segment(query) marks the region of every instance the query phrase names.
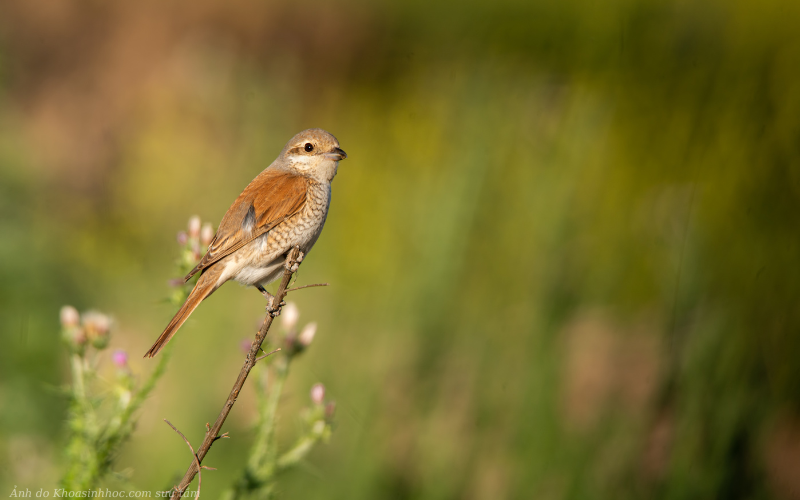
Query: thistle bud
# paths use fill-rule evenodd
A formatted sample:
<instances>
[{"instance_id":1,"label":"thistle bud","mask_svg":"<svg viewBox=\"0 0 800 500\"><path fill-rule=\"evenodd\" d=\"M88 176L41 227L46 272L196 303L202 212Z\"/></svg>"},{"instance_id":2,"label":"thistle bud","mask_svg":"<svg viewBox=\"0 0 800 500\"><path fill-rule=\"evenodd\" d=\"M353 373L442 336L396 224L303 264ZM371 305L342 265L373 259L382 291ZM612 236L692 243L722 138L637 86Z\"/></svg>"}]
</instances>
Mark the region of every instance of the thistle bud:
<instances>
[{"instance_id":1,"label":"thistle bud","mask_svg":"<svg viewBox=\"0 0 800 500\"><path fill-rule=\"evenodd\" d=\"M324 384L318 383L313 385L310 392L310 396L312 401L315 405L322 405L324 401L325 391Z\"/></svg>"},{"instance_id":2,"label":"thistle bud","mask_svg":"<svg viewBox=\"0 0 800 500\"><path fill-rule=\"evenodd\" d=\"M188 237L195 239L199 238L201 227L201 221L200 217L195 215L190 218L188 224Z\"/></svg>"},{"instance_id":3,"label":"thistle bud","mask_svg":"<svg viewBox=\"0 0 800 500\"><path fill-rule=\"evenodd\" d=\"M80 317L78 312L73 306L66 305L61 308L60 313L60 320L62 327L66 329L70 329L75 327L79 325Z\"/></svg>"},{"instance_id":4,"label":"thistle bud","mask_svg":"<svg viewBox=\"0 0 800 500\"><path fill-rule=\"evenodd\" d=\"M83 350L83 348L87 341L87 337L84 329L77 325L72 327L63 329L62 338L72 347L78 350L79 352Z\"/></svg>"},{"instance_id":5,"label":"thistle bud","mask_svg":"<svg viewBox=\"0 0 800 500\"><path fill-rule=\"evenodd\" d=\"M302 346L298 344L296 333L290 331L284 338L284 344L287 355L291 356L298 353L302 350Z\"/></svg>"},{"instance_id":6,"label":"thistle bud","mask_svg":"<svg viewBox=\"0 0 800 500\"><path fill-rule=\"evenodd\" d=\"M185 231L181 231L179 232L178 232L176 237L177 243L181 246L185 246L188 241L188 235Z\"/></svg>"},{"instance_id":7,"label":"thistle bud","mask_svg":"<svg viewBox=\"0 0 800 500\"><path fill-rule=\"evenodd\" d=\"M209 246L214 237L214 229L210 223L205 223L202 228L200 234L200 240L201 244L205 247Z\"/></svg>"},{"instance_id":8,"label":"thistle bud","mask_svg":"<svg viewBox=\"0 0 800 500\"><path fill-rule=\"evenodd\" d=\"M109 333L111 325L111 319L106 315L96 311L89 311L83 314L83 327L89 340L96 349L103 349L108 345L109 337Z\"/></svg>"},{"instance_id":9,"label":"thistle bud","mask_svg":"<svg viewBox=\"0 0 800 500\"><path fill-rule=\"evenodd\" d=\"M288 332L294 329L297 323L299 316L299 310L295 303L289 302L282 308L282 312L280 317L282 325Z\"/></svg>"},{"instance_id":10,"label":"thistle bud","mask_svg":"<svg viewBox=\"0 0 800 500\"><path fill-rule=\"evenodd\" d=\"M298 336L298 342L304 347L308 347L312 342L315 336L317 328L317 322L311 322L306 325L303 329Z\"/></svg>"},{"instance_id":11,"label":"thistle bud","mask_svg":"<svg viewBox=\"0 0 800 500\"><path fill-rule=\"evenodd\" d=\"M336 403L333 401L329 401L325 406L325 418L328 422L332 421L333 417L334 417L336 408Z\"/></svg>"}]
</instances>

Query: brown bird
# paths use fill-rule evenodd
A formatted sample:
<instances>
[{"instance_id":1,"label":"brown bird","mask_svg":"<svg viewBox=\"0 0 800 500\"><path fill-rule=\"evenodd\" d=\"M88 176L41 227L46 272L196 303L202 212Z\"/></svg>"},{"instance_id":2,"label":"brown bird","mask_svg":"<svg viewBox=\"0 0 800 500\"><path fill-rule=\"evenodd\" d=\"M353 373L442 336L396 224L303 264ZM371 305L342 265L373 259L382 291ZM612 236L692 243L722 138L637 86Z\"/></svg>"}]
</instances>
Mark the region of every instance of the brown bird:
<instances>
[{"instance_id":1,"label":"brown bird","mask_svg":"<svg viewBox=\"0 0 800 500\"><path fill-rule=\"evenodd\" d=\"M331 194L331 182L336 174L339 161L347 157L334 136L322 129L309 129L295 135L285 146L276 160L256 177L243 191L225 214L207 252L193 270L184 278L187 282L194 274L201 273L197 283L183 305L144 357L153 357L172 337L197 306L223 284L229 280L256 287L269 301L272 308L272 296L263 287L281 276L286 253L295 246L300 246L300 260L309 252L321 233L327 216Z\"/></svg>"}]
</instances>

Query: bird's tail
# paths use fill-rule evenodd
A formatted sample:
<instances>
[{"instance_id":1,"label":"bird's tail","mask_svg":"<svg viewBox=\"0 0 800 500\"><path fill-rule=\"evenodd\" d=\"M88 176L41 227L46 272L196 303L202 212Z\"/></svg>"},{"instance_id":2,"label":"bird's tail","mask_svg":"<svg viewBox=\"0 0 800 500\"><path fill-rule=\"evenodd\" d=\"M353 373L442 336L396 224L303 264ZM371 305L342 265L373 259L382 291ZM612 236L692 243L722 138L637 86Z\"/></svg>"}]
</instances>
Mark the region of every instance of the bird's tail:
<instances>
[{"instance_id":1,"label":"bird's tail","mask_svg":"<svg viewBox=\"0 0 800 500\"><path fill-rule=\"evenodd\" d=\"M197 283L180 309L175 315L164 331L143 357L153 358L169 341L194 310L201 302L215 291L217 287L218 272L214 272L213 268L209 268L206 272L201 275Z\"/></svg>"}]
</instances>

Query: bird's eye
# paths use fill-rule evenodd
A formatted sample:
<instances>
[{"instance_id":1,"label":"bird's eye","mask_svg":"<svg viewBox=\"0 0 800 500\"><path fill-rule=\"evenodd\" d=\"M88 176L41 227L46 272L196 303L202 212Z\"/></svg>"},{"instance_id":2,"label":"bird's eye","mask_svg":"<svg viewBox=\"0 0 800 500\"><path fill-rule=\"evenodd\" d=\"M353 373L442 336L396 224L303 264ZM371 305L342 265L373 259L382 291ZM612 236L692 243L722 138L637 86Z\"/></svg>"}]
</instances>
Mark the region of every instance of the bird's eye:
<instances>
[{"instance_id":1,"label":"bird's eye","mask_svg":"<svg viewBox=\"0 0 800 500\"><path fill-rule=\"evenodd\" d=\"M314 147L311 143L306 143L304 147L305 151L308 152L309 152L313 151Z\"/></svg>"}]
</instances>

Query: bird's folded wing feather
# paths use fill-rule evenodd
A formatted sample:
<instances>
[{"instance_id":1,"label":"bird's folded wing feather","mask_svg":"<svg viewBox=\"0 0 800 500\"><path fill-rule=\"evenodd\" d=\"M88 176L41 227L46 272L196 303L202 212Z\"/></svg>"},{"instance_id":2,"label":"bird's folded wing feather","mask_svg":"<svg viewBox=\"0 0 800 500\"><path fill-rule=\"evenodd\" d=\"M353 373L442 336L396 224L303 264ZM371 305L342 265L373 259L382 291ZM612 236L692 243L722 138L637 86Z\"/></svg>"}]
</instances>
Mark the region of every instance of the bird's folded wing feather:
<instances>
[{"instance_id":1,"label":"bird's folded wing feather","mask_svg":"<svg viewBox=\"0 0 800 500\"><path fill-rule=\"evenodd\" d=\"M207 252L198 264L186 277L186 282L195 274L202 271L221 259L232 253L259 236L267 232L302 209L306 201L307 181L304 177L273 169L267 169L257 176L244 190L226 213Z\"/></svg>"}]
</instances>

